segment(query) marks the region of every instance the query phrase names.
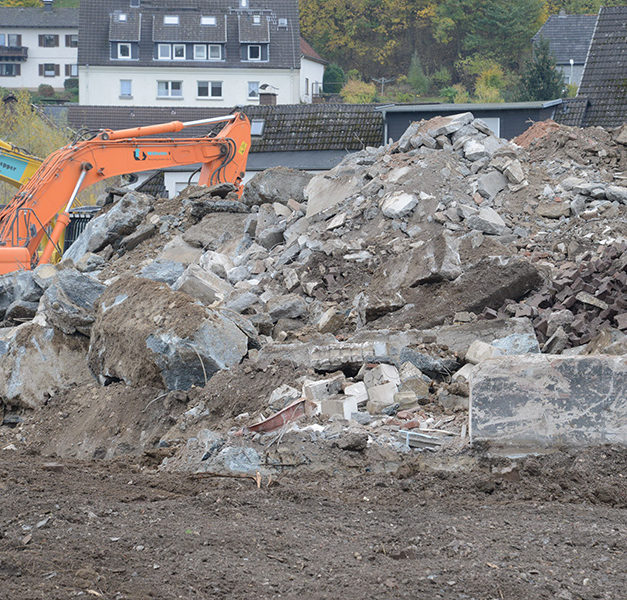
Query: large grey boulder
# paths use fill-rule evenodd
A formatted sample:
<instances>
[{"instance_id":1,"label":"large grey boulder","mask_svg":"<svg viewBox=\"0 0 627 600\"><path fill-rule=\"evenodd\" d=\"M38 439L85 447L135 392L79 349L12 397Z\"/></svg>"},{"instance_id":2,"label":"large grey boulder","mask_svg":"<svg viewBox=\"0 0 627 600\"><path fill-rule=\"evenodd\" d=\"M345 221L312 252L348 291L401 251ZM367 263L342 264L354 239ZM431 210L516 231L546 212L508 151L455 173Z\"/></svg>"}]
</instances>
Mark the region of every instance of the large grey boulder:
<instances>
[{"instance_id":1,"label":"large grey boulder","mask_svg":"<svg viewBox=\"0 0 627 600\"><path fill-rule=\"evenodd\" d=\"M248 351L248 336L242 329L222 312L203 306L186 294L172 291L167 285L144 279L130 277L120 280L111 286L100 299L97 317L93 327L89 352L89 366L102 383L112 380L123 380L127 385L164 387L169 390L190 388L194 385L201 386L217 371L238 364Z\"/></svg>"},{"instance_id":2,"label":"large grey boulder","mask_svg":"<svg viewBox=\"0 0 627 600\"><path fill-rule=\"evenodd\" d=\"M304 191L307 185L313 176L306 172L285 167L274 167L257 174L246 184L242 198L243 203L250 206L277 202L284 205L291 199L295 200L300 203L305 200Z\"/></svg>"},{"instance_id":3,"label":"large grey boulder","mask_svg":"<svg viewBox=\"0 0 627 600\"><path fill-rule=\"evenodd\" d=\"M74 269L64 269L58 273L42 297L40 309L46 316L48 322L61 331L69 335L79 333L89 336L92 323L94 323L96 303L106 288L103 284L89 276Z\"/></svg>"},{"instance_id":4,"label":"large grey boulder","mask_svg":"<svg viewBox=\"0 0 627 600\"><path fill-rule=\"evenodd\" d=\"M83 255L89 252L97 252L109 245L114 246L124 237L132 233L152 209L154 200L152 196L133 191L126 194L106 213L91 220L76 240L64 255L63 261L71 260L77 263Z\"/></svg>"},{"instance_id":5,"label":"large grey boulder","mask_svg":"<svg viewBox=\"0 0 627 600\"><path fill-rule=\"evenodd\" d=\"M27 323L17 327L0 331L0 400L6 404L22 408L34 409L40 407L46 399L71 386L80 386L94 380L87 365L88 338L84 336L68 336L53 327L32 323Z\"/></svg>"},{"instance_id":6,"label":"large grey boulder","mask_svg":"<svg viewBox=\"0 0 627 600\"><path fill-rule=\"evenodd\" d=\"M553 355L528 355L488 359L473 369L470 381L470 429L471 441L489 441L495 444L520 448L572 445L576 446L612 443L627 444L627 361L624 356L607 356L565 357Z\"/></svg>"},{"instance_id":7,"label":"large grey boulder","mask_svg":"<svg viewBox=\"0 0 627 600\"><path fill-rule=\"evenodd\" d=\"M35 278L33 271L16 271L0 277L0 319L6 318L11 320L11 314L6 314L15 311L15 306L27 306L33 303L38 303L44 291Z\"/></svg>"}]
</instances>

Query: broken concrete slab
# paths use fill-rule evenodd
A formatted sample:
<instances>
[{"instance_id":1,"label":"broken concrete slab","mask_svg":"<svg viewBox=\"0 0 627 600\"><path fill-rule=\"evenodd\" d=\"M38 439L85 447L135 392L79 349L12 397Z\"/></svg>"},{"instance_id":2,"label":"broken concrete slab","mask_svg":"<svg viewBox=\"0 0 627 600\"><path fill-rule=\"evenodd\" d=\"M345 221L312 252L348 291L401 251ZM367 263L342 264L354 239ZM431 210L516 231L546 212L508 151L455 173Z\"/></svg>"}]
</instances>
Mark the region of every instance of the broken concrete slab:
<instances>
[{"instance_id":1,"label":"broken concrete slab","mask_svg":"<svg viewBox=\"0 0 627 600\"><path fill-rule=\"evenodd\" d=\"M243 192L242 200L247 206L251 206L277 202L283 205L287 205L290 199L299 203L305 202L304 191L313 176L309 173L295 169L280 166L270 168L258 173L247 182Z\"/></svg>"},{"instance_id":2,"label":"broken concrete slab","mask_svg":"<svg viewBox=\"0 0 627 600\"><path fill-rule=\"evenodd\" d=\"M321 175L317 175L312 178L305 189L305 196L308 202L306 216L309 218L317 214L331 209L355 193L358 192L361 186L360 181L355 177L334 177L330 174Z\"/></svg>"},{"instance_id":3,"label":"broken concrete slab","mask_svg":"<svg viewBox=\"0 0 627 600\"><path fill-rule=\"evenodd\" d=\"M197 299L207 305L222 301L233 292L234 288L228 283L210 271L204 269L198 265L193 264L188 266L184 272L172 286L172 289L184 292Z\"/></svg>"},{"instance_id":4,"label":"broken concrete slab","mask_svg":"<svg viewBox=\"0 0 627 600\"><path fill-rule=\"evenodd\" d=\"M627 357L593 356L564 357L552 355L527 355L491 359L474 368L470 382L470 436L472 442L485 441L504 446L527 448L570 445L576 446L611 443L627 444Z\"/></svg>"},{"instance_id":5,"label":"broken concrete slab","mask_svg":"<svg viewBox=\"0 0 627 600\"><path fill-rule=\"evenodd\" d=\"M479 209L478 213L471 215L466 219L466 223L470 228L490 234L501 235L508 230L507 225L496 211L489 207L483 207Z\"/></svg>"},{"instance_id":6,"label":"broken concrete slab","mask_svg":"<svg viewBox=\"0 0 627 600\"><path fill-rule=\"evenodd\" d=\"M31 409L40 408L46 400L60 392L73 386L80 386L95 381L86 360L90 338L80 335L69 336L50 326L33 323L26 323L18 327L1 330L0 337L0 399L9 406Z\"/></svg>"},{"instance_id":7,"label":"broken concrete slab","mask_svg":"<svg viewBox=\"0 0 627 600\"><path fill-rule=\"evenodd\" d=\"M64 253L63 262L70 260L77 262L86 252L97 252L109 245L115 246L123 237L132 233L153 208L154 197L133 191L126 194L109 210L104 214L91 219L79 236L69 249Z\"/></svg>"},{"instance_id":8,"label":"broken concrete slab","mask_svg":"<svg viewBox=\"0 0 627 600\"><path fill-rule=\"evenodd\" d=\"M92 325L95 319L96 303L107 287L95 279L74 269L63 269L57 273L54 279L42 297L40 309L46 316L49 323L66 334L71 335L77 333L89 336Z\"/></svg>"}]
</instances>

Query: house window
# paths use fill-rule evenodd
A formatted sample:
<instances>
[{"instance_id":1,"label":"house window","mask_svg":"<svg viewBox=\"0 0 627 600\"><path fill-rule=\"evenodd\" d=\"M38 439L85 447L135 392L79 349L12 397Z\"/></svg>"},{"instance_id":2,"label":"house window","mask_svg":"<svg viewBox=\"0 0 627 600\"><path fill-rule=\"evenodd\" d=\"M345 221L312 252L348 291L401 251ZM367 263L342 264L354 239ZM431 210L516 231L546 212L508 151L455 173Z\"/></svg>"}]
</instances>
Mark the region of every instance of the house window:
<instances>
[{"instance_id":1,"label":"house window","mask_svg":"<svg viewBox=\"0 0 627 600\"><path fill-rule=\"evenodd\" d=\"M251 122L251 136L262 136L265 124L265 120L261 119L253 119Z\"/></svg>"},{"instance_id":2,"label":"house window","mask_svg":"<svg viewBox=\"0 0 627 600\"><path fill-rule=\"evenodd\" d=\"M217 24L217 20L215 16L201 16L201 25L214 26L218 25Z\"/></svg>"},{"instance_id":3,"label":"house window","mask_svg":"<svg viewBox=\"0 0 627 600\"><path fill-rule=\"evenodd\" d=\"M222 91L223 81L197 81L197 96L200 98L222 98Z\"/></svg>"},{"instance_id":4,"label":"house window","mask_svg":"<svg viewBox=\"0 0 627 600\"><path fill-rule=\"evenodd\" d=\"M240 0L240 8L246 8L248 5L248 0Z\"/></svg>"},{"instance_id":5,"label":"house window","mask_svg":"<svg viewBox=\"0 0 627 600\"><path fill-rule=\"evenodd\" d=\"M257 81L249 81L248 84L248 98L250 99L255 98L255 99L259 97L259 82Z\"/></svg>"},{"instance_id":6,"label":"house window","mask_svg":"<svg viewBox=\"0 0 627 600\"><path fill-rule=\"evenodd\" d=\"M221 60L222 58L222 49L221 45L214 44L210 44L212 45L209 45L209 59L214 60Z\"/></svg>"},{"instance_id":7,"label":"house window","mask_svg":"<svg viewBox=\"0 0 627 600\"><path fill-rule=\"evenodd\" d=\"M286 29L288 25L288 23L287 18L279 18L278 21L278 27Z\"/></svg>"},{"instance_id":8,"label":"house window","mask_svg":"<svg viewBox=\"0 0 627 600\"><path fill-rule=\"evenodd\" d=\"M78 47L78 35L76 34L65 35L65 46L74 48Z\"/></svg>"},{"instance_id":9,"label":"house window","mask_svg":"<svg viewBox=\"0 0 627 600\"><path fill-rule=\"evenodd\" d=\"M171 58L171 48L170 44L158 44L158 59L161 60L170 60Z\"/></svg>"},{"instance_id":10,"label":"house window","mask_svg":"<svg viewBox=\"0 0 627 600\"><path fill-rule=\"evenodd\" d=\"M157 95L159 98L176 97L182 97L182 81L157 81Z\"/></svg>"},{"instance_id":11,"label":"house window","mask_svg":"<svg viewBox=\"0 0 627 600\"><path fill-rule=\"evenodd\" d=\"M253 21L252 21L254 25L260 25L261 23L261 19L260 15L253 15Z\"/></svg>"},{"instance_id":12,"label":"house window","mask_svg":"<svg viewBox=\"0 0 627 600\"><path fill-rule=\"evenodd\" d=\"M255 61L257 61L261 60L261 46L259 45L252 45L248 46L248 60Z\"/></svg>"},{"instance_id":13,"label":"house window","mask_svg":"<svg viewBox=\"0 0 627 600\"><path fill-rule=\"evenodd\" d=\"M127 20L127 15L124 13L119 13L117 16L117 20L120 22L126 22Z\"/></svg>"},{"instance_id":14,"label":"house window","mask_svg":"<svg viewBox=\"0 0 627 600\"><path fill-rule=\"evenodd\" d=\"M127 60L131 59L131 43L118 43L118 59Z\"/></svg>"},{"instance_id":15,"label":"house window","mask_svg":"<svg viewBox=\"0 0 627 600\"><path fill-rule=\"evenodd\" d=\"M120 98L132 98L132 80L120 80Z\"/></svg>"},{"instance_id":16,"label":"house window","mask_svg":"<svg viewBox=\"0 0 627 600\"><path fill-rule=\"evenodd\" d=\"M0 63L0 77L13 77L21 75L21 69L19 64Z\"/></svg>"},{"instance_id":17,"label":"house window","mask_svg":"<svg viewBox=\"0 0 627 600\"><path fill-rule=\"evenodd\" d=\"M130 0L130 7L132 7L136 8L140 7L140 0Z\"/></svg>"},{"instance_id":18,"label":"house window","mask_svg":"<svg viewBox=\"0 0 627 600\"><path fill-rule=\"evenodd\" d=\"M39 36L39 47L59 47L59 36L55 34L43 34Z\"/></svg>"},{"instance_id":19,"label":"house window","mask_svg":"<svg viewBox=\"0 0 627 600\"><path fill-rule=\"evenodd\" d=\"M5 46L5 34L0 34L0 46Z\"/></svg>"},{"instance_id":20,"label":"house window","mask_svg":"<svg viewBox=\"0 0 627 600\"><path fill-rule=\"evenodd\" d=\"M194 60L206 60L207 58L207 47L204 45L195 44L194 47Z\"/></svg>"},{"instance_id":21,"label":"house window","mask_svg":"<svg viewBox=\"0 0 627 600\"><path fill-rule=\"evenodd\" d=\"M78 77L78 65L74 64L66 64L65 67L65 76L68 77Z\"/></svg>"},{"instance_id":22,"label":"house window","mask_svg":"<svg viewBox=\"0 0 627 600\"><path fill-rule=\"evenodd\" d=\"M47 77L54 77L59 75L59 65L50 63L40 65L40 76Z\"/></svg>"},{"instance_id":23,"label":"house window","mask_svg":"<svg viewBox=\"0 0 627 600\"><path fill-rule=\"evenodd\" d=\"M166 25L179 25L179 16L177 15L165 15L163 19L163 24Z\"/></svg>"},{"instance_id":24,"label":"house window","mask_svg":"<svg viewBox=\"0 0 627 600\"><path fill-rule=\"evenodd\" d=\"M21 46L21 35L17 34L8 34L7 39L7 46L12 47L17 47Z\"/></svg>"},{"instance_id":25,"label":"house window","mask_svg":"<svg viewBox=\"0 0 627 600\"><path fill-rule=\"evenodd\" d=\"M305 78L305 95L309 95L309 91L310 83L309 78Z\"/></svg>"},{"instance_id":26,"label":"house window","mask_svg":"<svg viewBox=\"0 0 627 600\"><path fill-rule=\"evenodd\" d=\"M185 44L174 44L173 47L173 59L176 60L185 60L186 56L186 53Z\"/></svg>"}]
</instances>

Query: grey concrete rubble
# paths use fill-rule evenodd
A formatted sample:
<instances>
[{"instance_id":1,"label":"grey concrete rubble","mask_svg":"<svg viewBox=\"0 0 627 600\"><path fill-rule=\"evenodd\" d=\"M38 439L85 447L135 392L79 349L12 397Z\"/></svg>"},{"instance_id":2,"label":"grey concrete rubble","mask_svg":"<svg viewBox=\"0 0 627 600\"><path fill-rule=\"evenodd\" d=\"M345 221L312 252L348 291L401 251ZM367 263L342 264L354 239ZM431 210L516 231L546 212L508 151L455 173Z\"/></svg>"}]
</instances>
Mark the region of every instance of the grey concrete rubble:
<instances>
[{"instance_id":1,"label":"grey concrete rubble","mask_svg":"<svg viewBox=\"0 0 627 600\"><path fill-rule=\"evenodd\" d=\"M347 461L376 452L395 454L457 450L467 445L469 424L473 442L550 445L625 442L624 357L627 352L627 253L625 159L624 133L559 127L510 141L497 137L486 123L469 112L412 123L397 142L353 152L328 172L312 174L279 167L254 175L240 199L232 185L188 186L174 203L131 191L91 221L60 264L0 276L0 405L34 410L61 393L73 395L73 386L124 386L124 390L163 390L169 430L161 433L162 468L253 475L307 463L307 456L281 454L283 436L328 443ZM39 369L27 382L25 373Z\"/></svg>"}]
</instances>

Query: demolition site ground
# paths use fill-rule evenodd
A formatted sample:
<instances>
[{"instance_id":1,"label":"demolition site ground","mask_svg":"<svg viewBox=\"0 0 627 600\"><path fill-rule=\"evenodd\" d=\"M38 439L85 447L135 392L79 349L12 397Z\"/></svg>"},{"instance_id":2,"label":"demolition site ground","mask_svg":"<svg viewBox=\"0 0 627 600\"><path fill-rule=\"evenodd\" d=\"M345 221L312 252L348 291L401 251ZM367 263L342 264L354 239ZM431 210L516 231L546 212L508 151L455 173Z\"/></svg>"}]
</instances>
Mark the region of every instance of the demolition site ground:
<instances>
[{"instance_id":1,"label":"demolition site ground","mask_svg":"<svg viewBox=\"0 0 627 600\"><path fill-rule=\"evenodd\" d=\"M460 598L529 599L624 598L627 495L623 479L627 458L625 449L604 447L586 451L562 452L522 459L512 468L511 460L467 452L448 462L446 457L424 457L408 461L393 474L371 474L367 454L356 453L352 469L337 469L335 473L285 473L273 479L240 478L151 472L127 460L100 462L53 461L34 455L0 456L0 598L16 600L87 598L125 599L226 598Z\"/></svg>"}]
</instances>

